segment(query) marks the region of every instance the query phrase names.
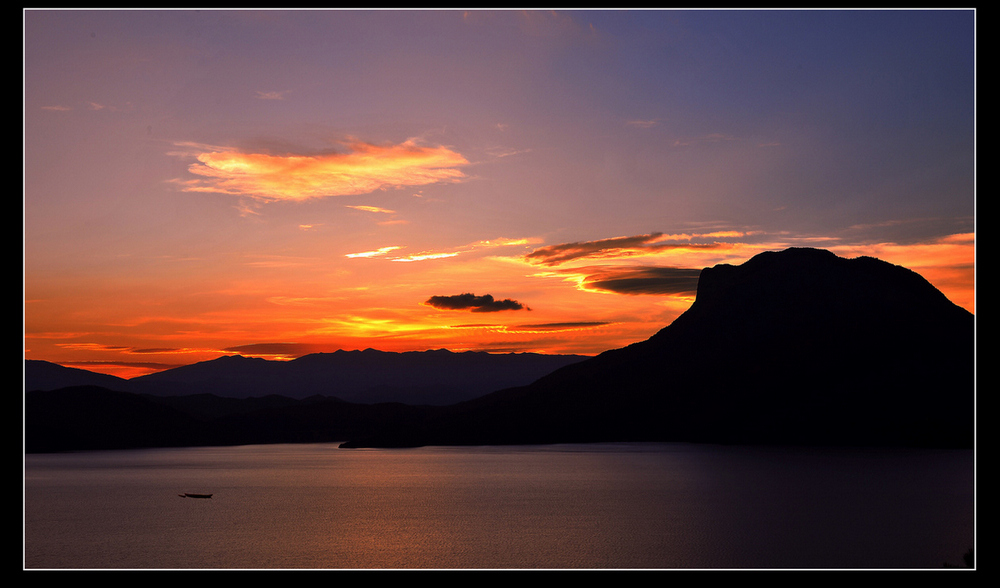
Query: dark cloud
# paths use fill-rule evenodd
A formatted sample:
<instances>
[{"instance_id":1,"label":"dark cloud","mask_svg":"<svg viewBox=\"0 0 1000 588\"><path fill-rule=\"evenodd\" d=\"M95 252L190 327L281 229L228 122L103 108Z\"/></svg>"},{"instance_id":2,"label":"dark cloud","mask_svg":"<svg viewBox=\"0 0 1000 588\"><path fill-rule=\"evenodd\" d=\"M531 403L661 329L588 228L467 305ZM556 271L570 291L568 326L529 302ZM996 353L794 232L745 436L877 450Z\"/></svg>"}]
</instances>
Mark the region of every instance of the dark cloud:
<instances>
[{"instance_id":1,"label":"dark cloud","mask_svg":"<svg viewBox=\"0 0 1000 588\"><path fill-rule=\"evenodd\" d=\"M542 247L526 254L525 258L529 261L550 265L555 265L578 258L623 251L646 246L660 237L663 233L651 233L653 234L625 237L620 237L590 241L559 244Z\"/></svg>"},{"instance_id":2,"label":"dark cloud","mask_svg":"<svg viewBox=\"0 0 1000 588\"><path fill-rule=\"evenodd\" d=\"M315 345L300 343L256 343L230 347L225 348L224 351L248 355L277 355L297 357L309 354L327 350L321 347Z\"/></svg>"},{"instance_id":3,"label":"dark cloud","mask_svg":"<svg viewBox=\"0 0 1000 588\"><path fill-rule=\"evenodd\" d=\"M496 300L490 295L477 296L471 293L465 293L460 295L444 296L433 296L424 303L438 309L453 310L470 310L474 312L494 312L508 310L520 310L526 308L520 303L510 299Z\"/></svg>"},{"instance_id":4,"label":"dark cloud","mask_svg":"<svg viewBox=\"0 0 1000 588\"><path fill-rule=\"evenodd\" d=\"M640 267L618 267L592 268L583 281L583 287L590 290L598 290L629 295L647 294L652 295L696 295L700 269L650 266ZM582 268L576 272L586 273L588 268Z\"/></svg>"},{"instance_id":5,"label":"dark cloud","mask_svg":"<svg viewBox=\"0 0 1000 588\"><path fill-rule=\"evenodd\" d=\"M65 362L60 362L60 365L90 370L97 367L121 367L144 368L155 370L164 370L179 367L186 364L173 364L154 362L134 362L109 360L110 361L87 361Z\"/></svg>"},{"instance_id":6,"label":"dark cloud","mask_svg":"<svg viewBox=\"0 0 1000 588\"><path fill-rule=\"evenodd\" d=\"M556 331L573 330L593 328L613 324L605 321L596 321L584 322L580 322L568 322L550 323L528 324L517 325L510 328L515 331Z\"/></svg>"},{"instance_id":7,"label":"dark cloud","mask_svg":"<svg viewBox=\"0 0 1000 588\"><path fill-rule=\"evenodd\" d=\"M137 354L147 354L170 353L177 352L181 350L180 348L144 348L142 349L131 349L128 353Z\"/></svg>"},{"instance_id":8,"label":"dark cloud","mask_svg":"<svg viewBox=\"0 0 1000 588\"><path fill-rule=\"evenodd\" d=\"M580 258L596 258L629 257L673 249L714 249L724 245L718 243L702 244L695 244L688 242L669 242L661 232L651 234L603 239L599 240L558 244L539 248L525 255L527 261L549 266L557 265Z\"/></svg>"}]
</instances>

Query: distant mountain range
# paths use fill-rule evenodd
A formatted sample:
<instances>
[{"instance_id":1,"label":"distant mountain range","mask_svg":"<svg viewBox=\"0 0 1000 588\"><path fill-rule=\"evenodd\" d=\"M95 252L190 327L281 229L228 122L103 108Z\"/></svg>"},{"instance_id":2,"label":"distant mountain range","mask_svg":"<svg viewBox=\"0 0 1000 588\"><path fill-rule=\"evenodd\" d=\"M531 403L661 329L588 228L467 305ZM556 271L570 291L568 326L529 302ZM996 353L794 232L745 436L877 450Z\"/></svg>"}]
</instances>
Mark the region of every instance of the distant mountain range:
<instances>
[{"instance_id":1,"label":"distant mountain range","mask_svg":"<svg viewBox=\"0 0 1000 588\"><path fill-rule=\"evenodd\" d=\"M133 447L348 440L343 447L624 441L970 447L974 436L975 316L952 303L917 273L871 258L843 259L821 249L791 249L761 254L739 266L719 265L702 271L693 307L650 339L588 359L573 356L530 381L506 387L499 385L504 368L467 367L483 357L439 351L407 355L371 351L319 354L284 363L229 356L128 381L78 381L83 387L41 390L79 375L28 362L26 393L26 442L28 451ZM442 391L472 375L478 379L477 398L432 407L430 381ZM374 385L361 375L374 373L376 364L385 378ZM331 365L367 365L355 372L331 370ZM378 398L401 398L412 402L371 402ZM448 363L466 355L469 364Z\"/></svg>"},{"instance_id":2,"label":"distant mountain range","mask_svg":"<svg viewBox=\"0 0 1000 588\"><path fill-rule=\"evenodd\" d=\"M225 397L244 398L278 395L299 399L320 395L358 403L400 402L408 404L446 405L474 398L500 389L527 384L561 367L584 360L588 356L523 353L494 354L483 352L454 353L447 350L395 353L369 349L362 351L342 351L306 355L291 361L275 361L239 356L226 356L127 380L31 359L25 363L25 390L52 390L70 386L93 385L118 391L165 396L208 394Z\"/></svg>"}]
</instances>

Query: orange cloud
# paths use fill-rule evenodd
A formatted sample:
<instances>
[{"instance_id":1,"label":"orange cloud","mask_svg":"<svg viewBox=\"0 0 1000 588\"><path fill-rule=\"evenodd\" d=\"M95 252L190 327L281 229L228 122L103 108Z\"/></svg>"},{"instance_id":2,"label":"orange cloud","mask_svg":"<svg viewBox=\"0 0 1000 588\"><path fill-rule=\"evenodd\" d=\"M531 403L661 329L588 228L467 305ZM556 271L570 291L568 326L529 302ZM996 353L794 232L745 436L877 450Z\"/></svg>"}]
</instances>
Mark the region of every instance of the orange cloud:
<instances>
[{"instance_id":1,"label":"orange cloud","mask_svg":"<svg viewBox=\"0 0 1000 588\"><path fill-rule=\"evenodd\" d=\"M349 142L349 152L317 155L274 155L262 153L246 153L230 148L205 146L194 153L198 162L190 165L188 170L200 178L177 182L183 191L220 193L251 197L262 200L287 200L296 201L333 196L366 194L383 189L461 181L467 176L458 168L469 163L462 155L444 146L431 147L418 145L413 139L397 145L376 145L359 141ZM182 144L187 147L199 147L191 144Z\"/></svg>"},{"instance_id":2,"label":"orange cloud","mask_svg":"<svg viewBox=\"0 0 1000 588\"><path fill-rule=\"evenodd\" d=\"M394 214L395 211L374 206L356 205L345 205L349 208L367 212L383 213L390 214Z\"/></svg>"},{"instance_id":3,"label":"orange cloud","mask_svg":"<svg viewBox=\"0 0 1000 588\"><path fill-rule=\"evenodd\" d=\"M429 260L430 259L438 259L458 256L460 252L440 252L436 253L432 252L427 253L423 253L402 257L391 258L391 261L405 262Z\"/></svg>"},{"instance_id":4,"label":"orange cloud","mask_svg":"<svg viewBox=\"0 0 1000 588\"><path fill-rule=\"evenodd\" d=\"M369 258L382 256L390 252L402 248L399 246L387 246L375 250L363 252L346 254L345 256L349 258Z\"/></svg>"},{"instance_id":5,"label":"orange cloud","mask_svg":"<svg viewBox=\"0 0 1000 588\"><path fill-rule=\"evenodd\" d=\"M412 255L387 258L391 261L406 262L448 258L453 257L476 250L525 245L537 242L537 239L525 238L499 238L492 240L483 240L449 251L423 251ZM353 258L378 257L401 247L384 247L377 250L360 253L348 254L347 257Z\"/></svg>"}]
</instances>

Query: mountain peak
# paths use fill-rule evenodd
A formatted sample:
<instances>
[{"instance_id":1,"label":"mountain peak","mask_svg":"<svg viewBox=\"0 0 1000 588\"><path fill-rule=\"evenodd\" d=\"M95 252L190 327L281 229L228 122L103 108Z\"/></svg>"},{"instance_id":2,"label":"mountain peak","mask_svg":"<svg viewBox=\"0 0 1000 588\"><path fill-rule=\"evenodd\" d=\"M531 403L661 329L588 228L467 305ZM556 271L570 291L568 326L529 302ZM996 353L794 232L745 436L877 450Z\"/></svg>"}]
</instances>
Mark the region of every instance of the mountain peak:
<instances>
[{"instance_id":1,"label":"mountain peak","mask_svg":"<svg viewBox=\"0 0 1000 588\"><path fill-rule=\"evenodd\" d=\"M870 257L845 259L825 250L800 248L760 254L740 265L719 265L702 270L696 300L686 312L649 339L563 368L524 388L502 391L466 404L452 421L443 421L436 432L414 435L412 444L484 444L619 440L858 445L968 445L972 444L974 385L974 316L951 302L916 272ZM393 443L404 444L405 436L398 433Z\"/></svg>"}]
</instances>

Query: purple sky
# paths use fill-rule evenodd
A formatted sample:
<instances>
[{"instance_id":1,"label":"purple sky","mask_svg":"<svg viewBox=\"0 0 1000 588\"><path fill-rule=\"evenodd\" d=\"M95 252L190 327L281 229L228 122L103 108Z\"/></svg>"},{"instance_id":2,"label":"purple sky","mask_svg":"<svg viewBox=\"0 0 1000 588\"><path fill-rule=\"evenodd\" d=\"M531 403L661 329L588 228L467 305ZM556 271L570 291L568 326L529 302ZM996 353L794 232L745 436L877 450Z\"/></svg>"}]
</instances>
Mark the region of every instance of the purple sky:
<instances>
[{"instance_id":1,"label":"purple sky","mask_svg":"<svg viewBox=\"0 0 1000 588\"><path fill-rule=\"evenodd\" d=\"M123 373L123 365L145 370L209 359L238 346L281 344L297 350L376 347L391 350L438 348L594 353L649 337L690 305L696 270L719 262L740 263L759 251L796 246L826 247L844 255L874 255L919 271L961 305L974 309L975 18L973 10L807 11L192 11L24 11L24 176L25 356ZM427 304L467 294L515 303L489 312Z\"/></svg>"}]
</instances>

